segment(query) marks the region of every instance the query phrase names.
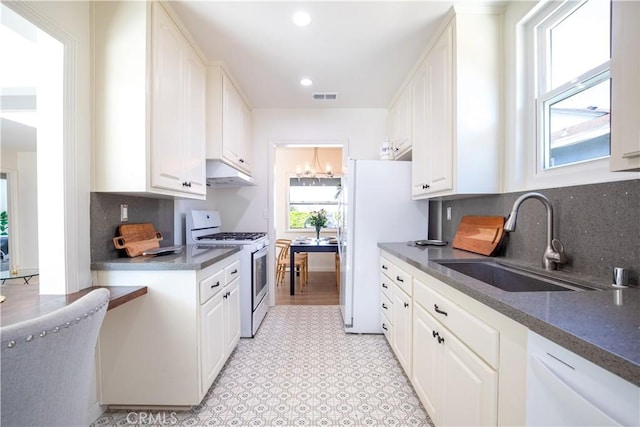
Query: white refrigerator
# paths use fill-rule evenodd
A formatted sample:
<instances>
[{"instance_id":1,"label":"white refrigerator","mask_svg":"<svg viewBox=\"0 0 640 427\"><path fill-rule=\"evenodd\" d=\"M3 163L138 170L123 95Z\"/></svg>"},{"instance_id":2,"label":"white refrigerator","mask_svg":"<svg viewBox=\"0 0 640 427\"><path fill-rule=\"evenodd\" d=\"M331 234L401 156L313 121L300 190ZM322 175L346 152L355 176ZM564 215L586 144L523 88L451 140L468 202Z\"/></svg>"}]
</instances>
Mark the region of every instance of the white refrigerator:
<instances>
[{"instance_id":1,"label":"white refrigerator","mask_svg":"<svg viewBox=\"0 0 640 427\"><path fill-rule=\"evenodd\" d=\"M379 270L379 242L407 242L427 238L428 222L428 201L412 201L411 190L411 162L405 161L373 160L357 160L349 159L340 197L340 209L338 233L341 270L340 291L340 306L347 333L381 333L380 311Z\"/></svg>"}]
</instances>

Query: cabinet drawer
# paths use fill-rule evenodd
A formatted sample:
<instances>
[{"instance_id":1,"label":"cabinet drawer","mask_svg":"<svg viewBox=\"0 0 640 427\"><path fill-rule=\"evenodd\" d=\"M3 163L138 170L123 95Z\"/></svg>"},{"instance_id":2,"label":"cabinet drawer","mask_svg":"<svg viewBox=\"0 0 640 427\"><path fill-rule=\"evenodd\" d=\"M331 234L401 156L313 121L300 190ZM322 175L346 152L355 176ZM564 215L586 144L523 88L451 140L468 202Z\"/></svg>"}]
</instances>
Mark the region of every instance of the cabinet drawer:
<instances>
[{"instance_id":1,"label":"cabinet drawer","mask_svg":"<svg viewBox=\"0 0 640 427\"><path fill-rule=\"evenodd\" d=\"M413 283L413 277L408 273L396 266L394 266L394 278L393 276L394 281L408 296L412 296L413 292L412 293Z\"/></svg>"},{"instance_id":2,"label":"cabinet drawer","mask_svg":"<svg viewBox=\"0 0 640 427\"><path fill-rule=\"evenodd\" d=\"M381 302L380 304L381 308L381 312L386 316L388 320L392 319L392 311L393 306L390 298L389 298L383 293L381 293ZM392 322L387 322L390 323Z\"/></svg>"},{"instance_id":3,"label":"cabinet drawer","mask_svg":"<svg viewBox=\"0 0 640 427\"><path fill-rule=\"evenodd\" d=\"M383 257L380 257L379 261L379 265L381 273L382 273L390 278L395 279L394 272L394 266L390 261Z\"/></svg>"},{"instance_id":4,"label":"cabinet drawer","mask_svg":"<svg viewBox=\"0 0 640 427\"><path fill-rule=\"evenodd\" d=\"M222 270L200 281L200 304L204 304L206 301L217 293L223 288L225 275L224 270Z\"/></svg>"},{"instance_id":5,"label":"cabinet drawer","mask_svg":"<svg viewBox=\"0 0 640 427\"><path fill-rule=\"evenodd\" d=\"M239 277L239 259L228 266L224 268L225 278L225 284L228 284L232 282L235 278Z\"/></svg>"},{"instance_id":6,"label":"cabinet drawer","mask_svg":"<svg viewBox=\"0 0 640 427\"><path fill-rule=\"evenodd\" d=\"M423 307L437 320L454 334L472 350L494 368L498 367L499 341L499 332L443 296L419 281L415 279L415 290L414 301Z\"/></svg>"},{"instance_id":7,"label":"cabinet drawer","mask_svg":"<svg viewBox=\"0 0 640 427\"><path fill-rule=\"evenodd\" d=\"M384 274L380 274L380 287L381 293L385 295L389 300L392 300L393 290L392 292L393 286L393 281L388 277Z\"/></svg>"},{"instance_id":8,"label":"cabinet drawer","mask_svg":"<svg viewBox=\"0 0 640 427\"><path fill-rule=\"evenodd\" d=\"M380 318L381 316L381 321L382 325L381 326L384 334L389 344L392 345L393 341L393 326L389 320L390 317L387 317L384 312L382 312Z\"/></svg>"}]
</instances>

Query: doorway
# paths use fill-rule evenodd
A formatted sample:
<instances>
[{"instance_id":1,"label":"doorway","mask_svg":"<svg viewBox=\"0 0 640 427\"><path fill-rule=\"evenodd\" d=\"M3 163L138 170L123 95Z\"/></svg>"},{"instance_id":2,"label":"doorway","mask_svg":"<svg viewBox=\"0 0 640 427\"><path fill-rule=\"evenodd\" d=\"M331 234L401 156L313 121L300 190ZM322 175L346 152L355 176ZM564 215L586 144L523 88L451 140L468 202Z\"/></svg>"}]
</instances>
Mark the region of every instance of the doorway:
<instances>
[{"instance_id":1,"label":"doorway","mask_svg":"<svg viewBox=\"0 0 640 427\"><path fill-rule=\"evenodd\" d=\"M283 239L291 241L304 238L316 238L315 228L309 222L309 213L323 209L327 212L328 223L322 228L321 237L327 239L336 237L335 215L338 209L338 191L340 187L344 152L342 144L313 142L304 144L296 143L278 144L274 146L272 190L273 222L272 241ZM279 247L273 252L276 259L276 273L279 267L285 271L276 275L274 295L276 305L339 305L339 298L335 253L312 253L300 254L308 273L295 272L295 296L290 295L290 275L289 268L278 263Z\"/></svg>"},{"instance_id":2,"label":"doorway","mask_svg":"<svg viewBox=\"0 0 640 427\"><path fill-rule=\"evenodd\" d=\"M6 211L6 243L9 261L1 266L12 270L35 269L39 271L40 293L66 294L66 274L65 251L44 257L40 255L45 246L39 242L55 242L59 245L65 242L63 221L65 210L65 174L66 158L64 150L65 132L65 93L71 93L64 86L65 45L26 18L36 14L26 2L14 2L10 7L0 3L0 56L5 64L0 71L0 124L2 142L0 160L0 170L5 174L7 186L2 188L3 194L0 198L7 204L0 211ZM37 191L45 184L47 191ZM46 211L40 208L46 206Z\"/></svg>"}]
</instances>

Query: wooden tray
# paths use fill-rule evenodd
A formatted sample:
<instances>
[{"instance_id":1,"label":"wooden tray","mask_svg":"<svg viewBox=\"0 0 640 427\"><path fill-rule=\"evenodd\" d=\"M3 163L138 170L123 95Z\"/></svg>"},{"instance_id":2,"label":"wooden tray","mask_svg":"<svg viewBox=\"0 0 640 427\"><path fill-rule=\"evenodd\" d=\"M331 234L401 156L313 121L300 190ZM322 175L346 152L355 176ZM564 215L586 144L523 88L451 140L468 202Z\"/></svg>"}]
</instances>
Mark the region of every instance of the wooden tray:
<instances>
[{"instance_id":1,"label":"wooden tray","mask_svg":"<svg viewBox=\"0 0 640 427\"><path fill-rule=\"evenodd\" d=\"M460 249L483 255L490 256L496 251L504 235L504 226L505 218L501 216L464 216L460 223L452 244L453 248Z\"/></svg>"},{"instance_id":2,"label":"wooden tray","mask_svg":"<svg viewBox=\"0 0 640 427\"><path fill-rule=\"evenodd\" d=\"M140 223L138 224L123 224L118 227L118 233L120 236L113 238L113 242L116 249L125 249L128 256L133 257L141 255L145 251L159 247L159 241L163 239L161 233L157 231L152 223Z\"/></svg>"}]
</instances>

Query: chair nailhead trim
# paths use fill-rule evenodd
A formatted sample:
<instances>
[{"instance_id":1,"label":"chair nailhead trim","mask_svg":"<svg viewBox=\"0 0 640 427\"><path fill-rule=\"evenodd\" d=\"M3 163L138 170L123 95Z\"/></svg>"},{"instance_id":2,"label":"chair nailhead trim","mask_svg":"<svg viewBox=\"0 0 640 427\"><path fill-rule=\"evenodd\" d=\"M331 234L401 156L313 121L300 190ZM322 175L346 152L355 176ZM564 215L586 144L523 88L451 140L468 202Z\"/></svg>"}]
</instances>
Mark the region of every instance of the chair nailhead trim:
<instances>
[{"instance_id":1,"label":"chair nailhead trim","mask_svg":"<svg viewBox=\"0 0 640 427\"><path fill-rule=\"evenodd\" d=\"M87 313L84 314L80 317L76 317L74 320L74 324L77 324L84 319L86 319L90 316L97 313L106 306L108 305L109 301L107 300L100 305L92 309ZM55 333L59 332L61 329L61 327L68 328L72 325L72 321L67 321L62 325L56 326L49 330ZM6 342L6 348L15 348L17 344L15 340L10 340ZM32 334L28 334L24 339L25 342L30 342L34 341L35 336ZM48 334L48 330L44 330L39 333L40 338L44 338ZM3 346L5 346L3 341Z\"/></svg>"}]
</instances>

